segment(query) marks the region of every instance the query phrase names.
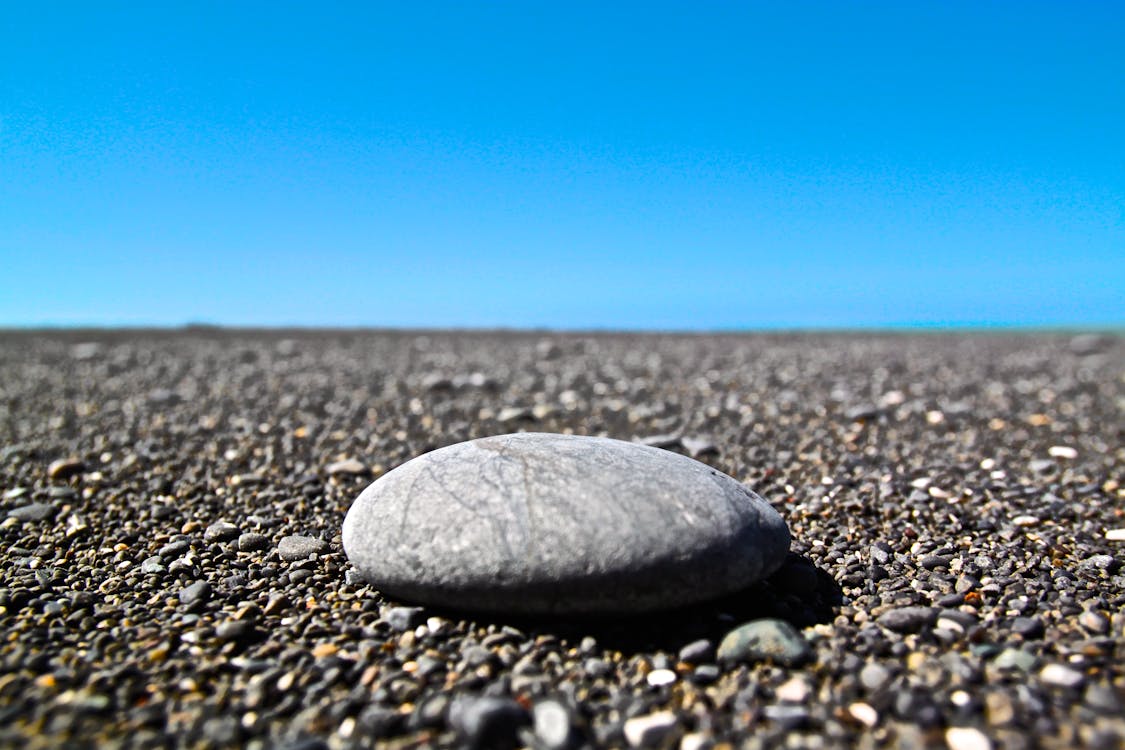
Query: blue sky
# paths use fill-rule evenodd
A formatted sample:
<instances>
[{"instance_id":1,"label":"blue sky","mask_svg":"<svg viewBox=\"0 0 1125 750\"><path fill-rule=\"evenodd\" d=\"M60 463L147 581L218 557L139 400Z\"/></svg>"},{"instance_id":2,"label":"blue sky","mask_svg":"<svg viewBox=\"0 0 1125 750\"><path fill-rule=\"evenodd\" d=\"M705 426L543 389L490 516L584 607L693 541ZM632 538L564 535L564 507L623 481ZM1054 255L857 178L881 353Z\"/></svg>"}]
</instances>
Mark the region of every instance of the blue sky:
<instances>
[{"instance_id":1,"label":"blue sky","mask_svg":"<svg viewBox=\"0 0 1125 750\"><path fill-rule=\"evenodd\" d=\"M0 18L0 326L225 324L707 329L842 326L1077 326L1125 323L1125 4L1117 2L657 3L106 3L13 3Z\"/></svg>"}]
</instances>

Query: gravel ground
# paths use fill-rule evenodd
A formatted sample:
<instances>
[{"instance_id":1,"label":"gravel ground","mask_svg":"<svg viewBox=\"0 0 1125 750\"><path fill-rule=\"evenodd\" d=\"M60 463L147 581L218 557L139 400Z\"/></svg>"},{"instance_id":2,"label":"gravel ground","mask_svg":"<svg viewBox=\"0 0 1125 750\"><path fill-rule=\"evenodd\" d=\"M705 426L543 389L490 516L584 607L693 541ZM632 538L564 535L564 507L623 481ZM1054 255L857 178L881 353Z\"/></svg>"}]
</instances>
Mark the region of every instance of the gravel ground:
<instances>
[{"instance_id":1,"label":"gravel ground","mask_svg":"<svg viewBox=\"0 0 1125 750\"><path fill-rule=\"evenodd\" d=\"M270 747L544 747L945 747L1120 747L1125 740L1125 540L1123 457L1125 342L1115 337L1048 335L802 335L682 336L223 331L203 328L172 332L0 333L0 743L5 746ZM340 526L351 500L375 476L426 450L471 438L522 429L640 439L697 457L745 482L783 513L795 537L790 562L767 583L706 607L617 621L517 620L416 608L386 599L359 580L340 550ZM802 639L793 655L716 661L722 636L745 622L767 617L789 621L778 636Z\"/></svg>"}]
</instances>

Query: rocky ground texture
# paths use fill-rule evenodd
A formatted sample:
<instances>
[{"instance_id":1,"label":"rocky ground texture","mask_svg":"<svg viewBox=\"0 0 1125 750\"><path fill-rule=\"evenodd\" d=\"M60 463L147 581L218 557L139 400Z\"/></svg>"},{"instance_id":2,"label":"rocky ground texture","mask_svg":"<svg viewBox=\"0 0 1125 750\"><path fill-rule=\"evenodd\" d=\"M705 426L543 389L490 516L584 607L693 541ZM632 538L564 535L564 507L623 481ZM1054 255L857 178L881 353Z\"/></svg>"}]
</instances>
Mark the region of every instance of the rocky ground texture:
<instances>
[{"instance_id":1,"label":"rocky ground texture","mask_svg":"<svg viewBox=\"0 0 1125 750\"><path fill-rule=\"evenodd\" d=\"M1118 748L1125 740L1125 477L1125 343L1119 337L1052 335L807 335L681 336L228 331L200 328L171 332L0 333L0 745L34 747L429 747L781 747ZM348 505L372 478L420 453L466 439L522 429L635 439L695 456L746 483L780 510L795 537L790 561L766 583L706 606L616 621L503 618L434 610L384 598L358 578L342 553L339 530Z\"/></svg>"}]
</instances>

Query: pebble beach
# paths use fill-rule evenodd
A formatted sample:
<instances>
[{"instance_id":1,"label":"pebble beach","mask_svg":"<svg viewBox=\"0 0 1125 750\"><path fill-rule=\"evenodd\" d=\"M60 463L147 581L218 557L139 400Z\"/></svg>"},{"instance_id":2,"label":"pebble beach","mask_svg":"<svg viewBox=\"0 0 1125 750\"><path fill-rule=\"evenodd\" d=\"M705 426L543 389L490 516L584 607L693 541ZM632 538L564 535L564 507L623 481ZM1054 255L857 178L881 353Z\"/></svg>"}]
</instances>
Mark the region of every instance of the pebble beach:
<instances>
[{"instance_id":1,"label":"pebble beach","mask_svg":"<svg viewBox=\"0 0 1125 750\"><path fill-rule=\"evenodd\" d=\"M1120 748L1125 738L1125 341L1116 334L972 333L668 335L507 332L253 331L195 327L179 331L0 331L0 747L186 748L682 748ZM706 602L608 617L507 615L398 600L371 586L345 556L340 528L352 503L370 483L411 459L466 440L525 431L607 437L686 455L736 479L778 511L792 537L787 559L763 581Z\"/></svg>"}]
</instances>

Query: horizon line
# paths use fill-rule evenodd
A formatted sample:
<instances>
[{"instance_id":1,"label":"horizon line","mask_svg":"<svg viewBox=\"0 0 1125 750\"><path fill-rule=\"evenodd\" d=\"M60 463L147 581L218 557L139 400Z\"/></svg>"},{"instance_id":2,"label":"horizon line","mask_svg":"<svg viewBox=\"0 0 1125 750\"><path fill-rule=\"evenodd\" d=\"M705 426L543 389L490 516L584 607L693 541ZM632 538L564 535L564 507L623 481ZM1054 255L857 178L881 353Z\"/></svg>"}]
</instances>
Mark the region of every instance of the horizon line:
<instances>
[{"instance_id":1,"label":"horizon line","mask_svg":"<svg viewBox=\"0 0 1125 750\"><path fill-rule=\"evenodd\" d=\"M311 333L491 334L596 335L632 334L637 335L691 335L909 333L992 333L1045 334L1106 333L1117 335L1125 334L1125 322L1112 322L1077 324L961 323L932 322L873 325L761 326L733 326L666 328L598 326L569 328L564 326L416 326L390 325L326 325L304 324L248 325L199 322L188 322L180 324L56 324L0 325L0 335L50 333L253 333L258 334Z\"/></svg>"}]
</instances>

